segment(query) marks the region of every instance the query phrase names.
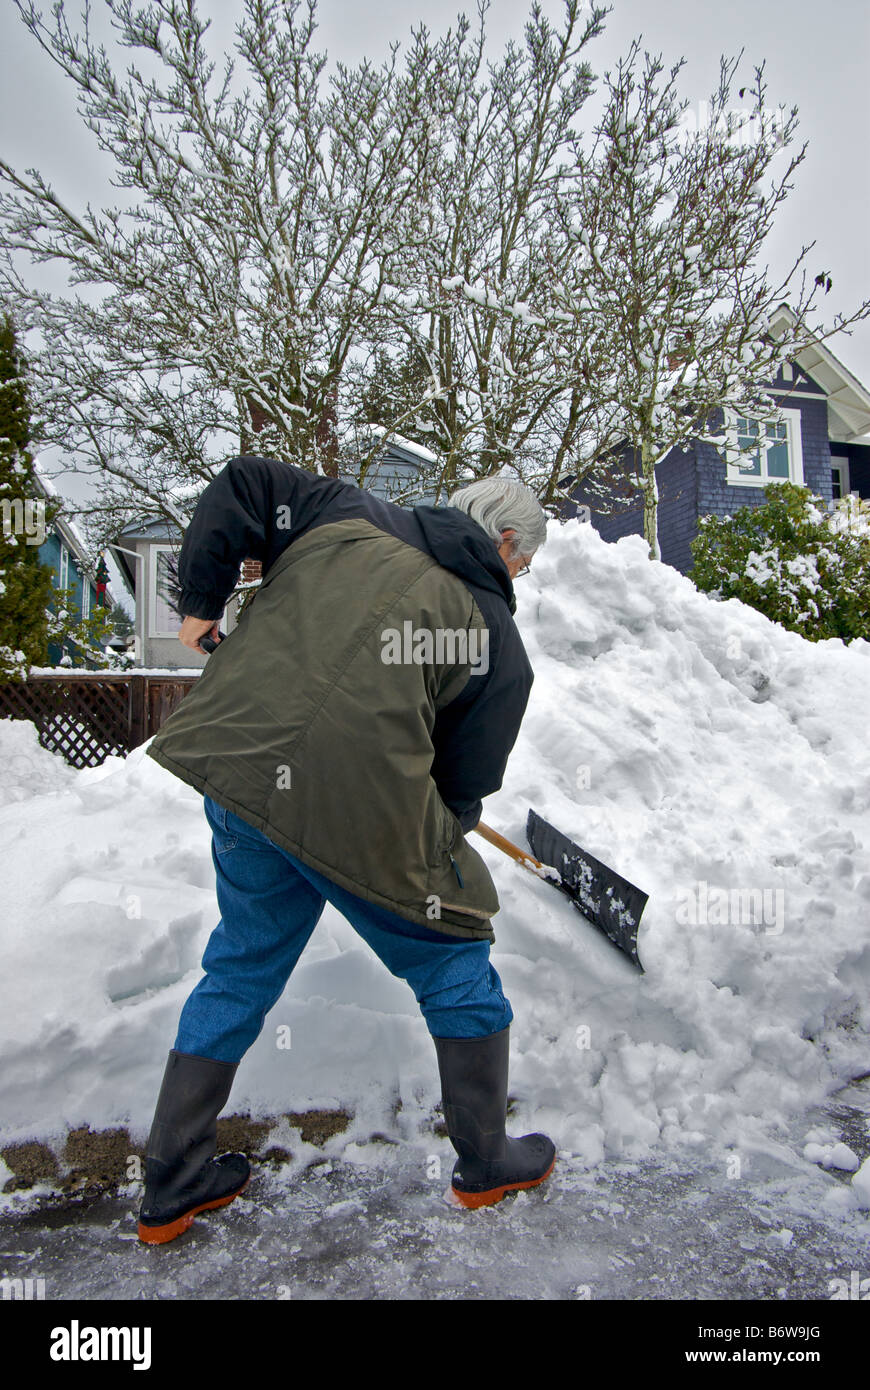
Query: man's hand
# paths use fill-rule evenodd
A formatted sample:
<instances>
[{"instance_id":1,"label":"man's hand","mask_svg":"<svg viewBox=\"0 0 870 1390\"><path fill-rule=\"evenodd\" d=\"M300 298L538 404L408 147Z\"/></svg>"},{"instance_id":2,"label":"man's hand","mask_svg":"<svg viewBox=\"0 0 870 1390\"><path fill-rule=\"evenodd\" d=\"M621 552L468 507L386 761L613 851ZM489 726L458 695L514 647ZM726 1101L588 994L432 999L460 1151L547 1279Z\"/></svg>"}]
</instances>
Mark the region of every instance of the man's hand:
<instances>
[{"instance_id":1,"label":"man's hand","mask_svg":"<svg viewBox=\"0 0 870 1390\"><path fill-rule=\"evenodd\" d=\"M208 634L218 643L218 620L206 620L189 616L184 618L178 633L178 639L187 647L204 655L209 655L200 645L200 639Z\"/></svg>"}]
</instances>

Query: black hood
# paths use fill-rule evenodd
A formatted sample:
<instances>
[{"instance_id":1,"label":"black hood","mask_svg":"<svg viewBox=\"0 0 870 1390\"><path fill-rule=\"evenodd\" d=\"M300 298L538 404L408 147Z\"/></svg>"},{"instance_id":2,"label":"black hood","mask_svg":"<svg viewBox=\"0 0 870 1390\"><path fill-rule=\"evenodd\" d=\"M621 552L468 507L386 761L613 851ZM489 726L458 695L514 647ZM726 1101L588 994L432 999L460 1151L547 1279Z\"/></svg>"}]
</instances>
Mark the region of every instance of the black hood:
<instances>
[{"instance_id":1,"label":"black hood","mask_svg":"<svg viewBox=\"0 0 870 1390\"><path fill-rule=\"evenodd\" d=\"M412 509L423 531L429 550L439 564L475 585L503 596L512 615L516 612L516 602L511 578L494 542L477 522L457 508L419 505Z\"/></svg>"}]
</instances>

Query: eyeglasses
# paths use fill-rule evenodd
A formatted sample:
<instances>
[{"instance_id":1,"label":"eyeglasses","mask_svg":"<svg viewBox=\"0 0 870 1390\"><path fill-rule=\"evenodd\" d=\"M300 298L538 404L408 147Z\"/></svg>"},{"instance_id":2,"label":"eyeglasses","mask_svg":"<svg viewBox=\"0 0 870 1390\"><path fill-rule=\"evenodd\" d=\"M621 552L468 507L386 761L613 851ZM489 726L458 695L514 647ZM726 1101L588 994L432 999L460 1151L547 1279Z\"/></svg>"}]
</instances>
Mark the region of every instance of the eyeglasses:
<instances>
[{"instance_id":1,"label":"eyeglasses","mask_svg":"<svg viewBox=\"0 0 870 1390\"><path fill-rule=\"evenodd\" d=\"M517 573L515 577L516 578L522 577L530 572L530 564L526 563Z\"/></svg>"}]
</instances>

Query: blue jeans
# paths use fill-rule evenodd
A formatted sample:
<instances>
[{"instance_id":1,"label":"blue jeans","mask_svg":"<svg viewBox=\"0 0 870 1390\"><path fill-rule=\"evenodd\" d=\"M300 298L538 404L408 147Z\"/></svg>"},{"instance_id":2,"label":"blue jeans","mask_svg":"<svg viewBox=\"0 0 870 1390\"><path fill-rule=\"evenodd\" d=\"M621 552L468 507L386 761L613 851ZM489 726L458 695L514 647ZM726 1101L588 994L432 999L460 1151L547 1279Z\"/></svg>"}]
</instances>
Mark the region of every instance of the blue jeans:
<instances>
[{"instance_id":1,"label":"blue jeans","mask_svg":"<svg viewBox=\"0 0 870 1390\"><path fill-rule=\"evenodd\" d=\"M212 830L212 851L221 919L210 938L201 962L206 973L184 1004L174 1048L181 1052L236 1064L260 1034L266 1013L276 1004L328 901L342 913L392 973L410 984L433 1037L467 1038L489 1036L506 1028L514 1016L490 961L488 940L462 940L418 925L346 891L278 846L259 831L206 796L203 807Z\"/></svg>"}]
</instances>

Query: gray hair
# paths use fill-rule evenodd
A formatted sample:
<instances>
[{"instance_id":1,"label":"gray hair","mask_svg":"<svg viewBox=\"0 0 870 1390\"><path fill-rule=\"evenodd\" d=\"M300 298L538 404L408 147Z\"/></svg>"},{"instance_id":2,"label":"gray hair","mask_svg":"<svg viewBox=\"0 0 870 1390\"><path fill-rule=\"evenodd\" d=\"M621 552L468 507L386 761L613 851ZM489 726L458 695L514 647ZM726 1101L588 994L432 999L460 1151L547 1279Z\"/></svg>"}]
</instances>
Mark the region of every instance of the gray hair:
<instances>
[{"instance_id":1,"label":"gray hair","mask_svg":"<svg viewBox=\"0 0 870 1390\"><path fill-rule=\"evenodd\" d=\"M546 515L533 492L521 482L500 476L493 476L470 484L453 493L446 504L463 511L480 525L498 547L504 539L502 532L510 528L517 533L513 538L512 559L522 555L530 558L546 540Z\"/></svg>"}]
</instances>

